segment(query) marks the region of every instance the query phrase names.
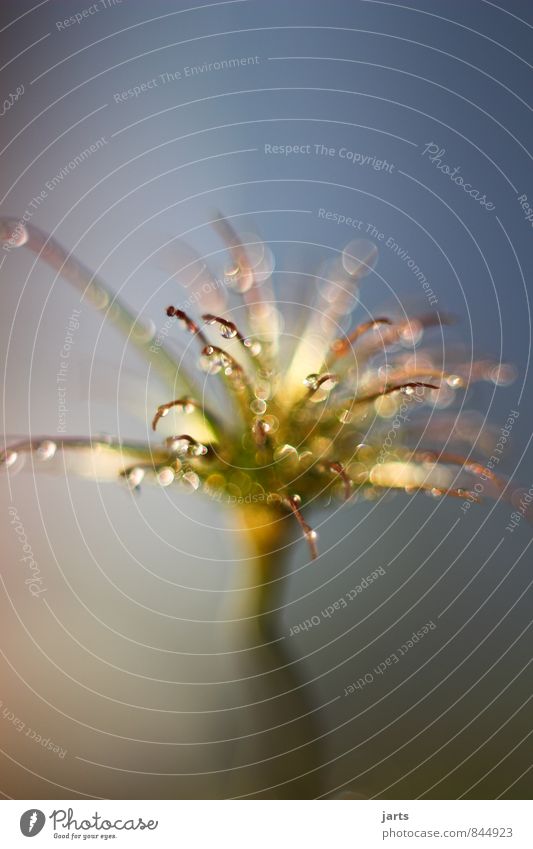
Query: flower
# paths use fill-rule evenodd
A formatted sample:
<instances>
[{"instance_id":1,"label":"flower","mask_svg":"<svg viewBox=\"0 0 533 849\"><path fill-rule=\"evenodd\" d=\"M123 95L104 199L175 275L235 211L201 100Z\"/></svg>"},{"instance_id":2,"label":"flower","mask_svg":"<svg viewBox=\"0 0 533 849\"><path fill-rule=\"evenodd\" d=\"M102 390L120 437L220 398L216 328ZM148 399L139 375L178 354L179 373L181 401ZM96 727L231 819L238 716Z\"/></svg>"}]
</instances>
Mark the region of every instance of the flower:
<instances>
[{"instance_id":1,"label":"flower","mask_svg":"<svg viewBox=\"0 0 533 849\"><path fill-rule=\"evenodd\" d=\"M173 427L162 440L146 443L87 438L31 438L5 446L0 461L7 470L16 470L29 453L48 469L62 463L70 471L97 479L123 481L135 491L146 484L186 487L258 515L259 505L272 528L289 516L298 524L313 557L317 557L317 535L307 521L308 511L316 504L360 496L371 498L384 491L425 492L434 497L448 495L471 501L479 500L476 491L456 478L481 476L500 491L506 486L486 465L449 449L450 442L472 442L476 434L458 414L451 427L438 429L441 412L475 378L506 384L512 375L510 367L488 362L455 362L452 369L444 369L431 349L418 347L426 331L449 323L449 318L436 312L414 316L368 316L345 333L341 329L357 304L358 286L376 265L377 247L365 240L354 240L318 273L319 295L310 317L293 348L280 331L282 319L272 292L273 254L257 235L239 236L226 218L217 214L213 224L225 242L229 258L221 285L191 248L181 272L183 284L193 292L199 315L171 304L165 314L179 332L188 333L204 383L173 358L154 336L99 280L51 238L29 224L4 218L0 223L0 236L7 251L25 246L36 253L82 293L82 297L100 310L146 354L155 353L150 362L172 389L177 386L184 391L163 399L152 415L155 439L169 419ZM218 381L223 388L224 398L210 399L210 381ZM429 450L420 447L420 435L431 443Z\"/></svg>"}]
</instances>

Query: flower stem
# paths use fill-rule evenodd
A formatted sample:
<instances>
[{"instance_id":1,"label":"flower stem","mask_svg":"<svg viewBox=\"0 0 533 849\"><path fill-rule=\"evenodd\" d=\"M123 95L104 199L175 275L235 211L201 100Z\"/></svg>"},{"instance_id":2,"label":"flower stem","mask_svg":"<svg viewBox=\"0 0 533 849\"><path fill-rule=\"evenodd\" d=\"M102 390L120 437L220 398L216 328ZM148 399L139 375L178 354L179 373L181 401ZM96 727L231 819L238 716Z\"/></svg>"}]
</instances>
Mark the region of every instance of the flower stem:
<instances>
[{"instance_id":1,"label":"flower stem","mask_svg":"<svg viewBox=\"0 0 533 849\"><path fill-rule=\"evenodd\" d=\"M252 727L261 730L253 732L256 746L248 745L249 735L243 735L237 753L239 763L232 778L236 789L245 788L231 795L244 795L259 798L315 798L323 792L320 747L321 728L317 718L318 712L299 662L293 657L282 632L281 615L286 584L287 546L291 517L254 507L246 508L241 517L241 524L252 557L242 563L242 570L247 570L244 579L244 604L241 608L241 616L248 628L245 666Z\"/></svg>"}]
</instances>

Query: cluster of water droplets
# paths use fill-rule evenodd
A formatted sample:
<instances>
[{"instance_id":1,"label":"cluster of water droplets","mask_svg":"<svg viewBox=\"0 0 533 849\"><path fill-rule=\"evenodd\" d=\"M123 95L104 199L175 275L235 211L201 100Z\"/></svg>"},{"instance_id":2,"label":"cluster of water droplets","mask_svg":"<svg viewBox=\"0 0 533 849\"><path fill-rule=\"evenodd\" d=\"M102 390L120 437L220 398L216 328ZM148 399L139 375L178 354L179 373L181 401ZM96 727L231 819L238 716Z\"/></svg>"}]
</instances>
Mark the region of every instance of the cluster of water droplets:
<instances>
[{"instance_id":1,"label":"cluster of water droplets","mask_svg":"<svg viewBox=\"0 0 533 849\"><path fill-rule=\"evenodd\" d=\"M168 437L165 444L169 452L181 456L189 456L194 457L205 456L208 452L208 447L187 435L182 435L180 436L172 436Z\"/></svg>"}]
</instances>

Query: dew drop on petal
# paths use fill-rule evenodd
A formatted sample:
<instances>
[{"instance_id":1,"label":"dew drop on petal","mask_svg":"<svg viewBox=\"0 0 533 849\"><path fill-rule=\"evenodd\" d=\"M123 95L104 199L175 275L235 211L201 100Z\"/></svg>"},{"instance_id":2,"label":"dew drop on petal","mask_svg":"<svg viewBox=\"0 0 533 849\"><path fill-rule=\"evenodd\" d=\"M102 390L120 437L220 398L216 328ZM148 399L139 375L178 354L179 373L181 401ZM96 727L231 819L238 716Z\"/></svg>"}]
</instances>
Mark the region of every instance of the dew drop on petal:
<instances>
[{"instance_id":1,"label":"dew drop on petal","mask_svg":"<svg viewBox=\"0 0 533 849\"><path fill-rule=\"evenodd\" d=\"M284 444L276 449L274 453L274 460L281 460L289 458L296 459L298 455L297 451L295 447L289 444Z\"/></svg>"},{"instance_id":2,"label":"dew drop on petal","mask_svg":"<svg viewBox=\"0 0 533 849\"><path fill-rule=\"evenodd\" d=\"M379 378L387 380L393 368L392 364L384 364L378 368L377 373Z\"/></svg>"},{"instance_id":3,"label":"dew drop on petal","mask_svg":"<svg viewBox=\"0 0 533 849\"><path fill-rule=\"evenodd\" d=\"M193 456L203 456L207 454L208 448L204 445L200 443L192 443L189 449L189 453Z\"/></svg>"},{"instance_id":4,"label":"dew drop on petal","mask_svg":"<svg viewBox=\"0 0 533 849\"><path fill-rule=\"evenodd\" d=\"M128 484L134 489L139 487L144 478L145 474L144 468L136 467L131 469L128 473L127 478Z\"/></svg>"},{"instance_id":5,"label":"dew drop on petal","mask_svg":"<svg viewBox=\"0 0 533 849\"><path fill-rule=\"evenodd\" d=\"M421 340L423 336L423 327L421 322L415 319L412 319L401 329L399 335L402 346L409 348L409 347L416 346Z\"/></svg>"},{"instance_id":6,"label":"dew drop on petal","mask_svg":"<svg viewBox=\"0 0 533 849\"><path fill-rule=\"evenodd\" d=\"M318 389L319 384L319 380L320 374L309 374L303 381L303 385L309 389L315 391Z\"/></svg>"},{"instance_id":7,"label":"dew drop on petal","mask_svg":"<svg viewBox=\"0 0 533 849\"><path fill-rule=\"evenodd\" d=\"M183 399L182 401L174 405L176 410L180 413L188 415L192 414L195 410L196 406L193 401L187 399ZM166 412L162 412L162 415L166 415L169 411L167 408Z\"/></svg>"},{"instance_id":8,"label":"dew drop on petal","mask_svg":"<svg viewBox=\"0 0 533 849\"><path fill-rule=\"evenodd\" d=\"M261 352L262 348L260 343L249 338L245 338L243 344L248 350L251 356L254 357L258 356Z\"/></svg>"},{"instance_id":9,"label":"dew drop on petal","mask_svg":"<svg viewBox=\"0 0 533 849\"><path fill-rule=\"evenodd\" d=\"M378 257L378 249L374 243L365 239L356 239L347 244L342 253L342 263L345 270L351 277L361 278L366 276L373 270L377 263Z\"/></svg>"},{"instance_id":10,"label":"dew drop on petal","mask_svg":"<svg viewBox=\"0 0 533 849\"><path fill-rule=\"evenodd\" d=\"M12 450L8 450L3 452L1 456L0 465L6 468L11 468L16 462L18 458L18 452Z\"/></svg>"},{"instance_id":11,"label":"dew drop on petal","mask_svg":"<svg viewBox=\"0 0 533 849\"><path fill-rule=\"evenodd\" d=\"M105 310L109 305L110 299L108 293L97 285L92 283L85 289L84 296L97 310Z\"/></svg>"},{"instance_id":12,"label":"dew drop on petal","mask_svg":"<svg viewBox=\"0 0 533 849\"><path fill-rule=\"evenodd\" d=\"M157 479L159 484L163 487L169 486L174 481L175 475L174 470L169 467L164 467L158 472Z\"/></svg>"},{"instance_id":13,"label":"dew drop on petal","mask_svg":"<svg viewBox=\"0 0 533 849\"><path fill-rule=\"evenodd\" d=\"M454 388L462 387L464 384L463 380L461 376L455 374L451 374L446 378L446 382L449 387Z\"/></svg>"},{"instance_id":14,"label":"dew drop on petal","mask_svg":"<svg viewBox=\"0 0 533 849\"><path fill-rule=\"evenodd\" d=\"M194 490L198 489L200 485L200 478L194 471L190 470L183 474L181 480L189 487Z\"/></svg>"},{"instance_id":15,"label":"dew drop on petal","mask_svg":"<svg viewBox=\"0 0 533 849\"><path fill-rule=\"evenodd\" d=\"M132 337L141 342L149 343L153 339L156 333L156 325L151 319L145 322L137 321L133 327L131 333Z\"/></svg>"},{"instance_id":16,"label":"dew drop on petal","mask_svg":"<svg viewBox=\"0 0 533 849\"><path fill-rule=\"evenodd\" d=\"M214 316L206 319L206 323L210 325L216 325L219 333L225 339L231 339L236 337L238 333L236 326L231 322Z\"/></svg>"},{"instance_id":17,"label":"dew drop on petal","mask_svg":"<svg viewBox=\"0 0 533 849\"><path fill-rule=\"evenodd\" d=\"M38 446L37 450L37 454L38 458L44 461L50 460L55 456L57 449L56 443L50 440L45 440Z\"/></svg>"},{"instance_id":18,"label":"dew drop on petal","mask_svg":"<svg viewBox=\"0 0 533 849\"><path fill-rule=\"evenodd\" d=\"M507 386L513 383L516 377L516 372L513 366L506 364L501 364L490 369L488 377L496 386Z\"/></svg>"},{"instance_id":19,"label":"dew drop on petal","mask_svg":"<svg viewBox=\"0 0 533 849\"><path fill-rule=\"evenodd\" d=\"M23 222L21 221L9 219L4 219L0 221L0 240L6 245L11 248L17 248L21 247L28 242L29 237L29 233Z\"/></svg>"},{"instance_id":20,"label":"dew drop on petal","mask_svg":"<svg viewBox=\"0 0 533 849\"><path fill-rule=\"evenodd\" d=\"M234 338L237 334L237 330L228 325L224 324L220 324L219 330L222 337L226 339L230 339Z\"/></svg>"},{"instance_id":21,"label":"dew drop on petal","mask_svg":"<svg viewBox=\"0 0 533 849\"><path fill-rule=\"evenodd\" d=\"M268 427L270 432L274 433L278 430L279 426L279 421L276 416L270 415L266 415L263 420Z\"/></svg>"},{"instance_id":22,"label":"dew drop on petal","mask_svg":"<svg viewBox=\"0 0 533 849\"><path fill-rule=\"evenodd\" d=\"M271 385L269 381L263 380L258 380L255 385L254 389L254 393L257 398L264 401L270 397L271 391Z\"/></svg>"},{"instance_id":23,"label":"dew drop on petal","mask_svg":"<svg viewBox=\"0 0 533 849\"><path fill-rule=\"evenodd\" d=\"M199 366L201 370L210 375L214 375L220 372L222 368L222 363L219 357L207 353L202 355L199 361Z\"/></svg>"},{"instance_id":24,"label":"dew drop on petal","mask_svg":"<svg viewBox=\"0 0 533 849\"><path fill-rule=\"evenodd\" d=\"M256 398L250 404L250 410L257 415L261 415L267 410L267 406L266 402L260 399Z\"/></svg>"},{"instance_id":25,"label":"dew drop on petal","mask_svg":"<svg viewBox=\"0 0 533 849\"><path fill-rule=\"evenodd\" d=\"M180 454L184 454L188 452L190 446L190 442L187 438L177 437L171 436L166 439L165 443L168 450L173 453Z\"/></svg>"}]
</instances>

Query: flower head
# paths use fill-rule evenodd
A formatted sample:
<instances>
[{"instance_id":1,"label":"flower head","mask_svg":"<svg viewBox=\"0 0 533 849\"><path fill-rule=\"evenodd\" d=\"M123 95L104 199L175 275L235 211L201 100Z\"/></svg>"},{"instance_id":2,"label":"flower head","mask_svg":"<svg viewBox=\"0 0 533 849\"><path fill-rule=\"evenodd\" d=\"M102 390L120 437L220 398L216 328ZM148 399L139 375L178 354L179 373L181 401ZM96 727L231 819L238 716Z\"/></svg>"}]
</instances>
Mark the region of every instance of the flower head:
<instances>
[{"instance_id":1,"label":"flower head","mask_svg":"<svg viewBox=\"0 0 533 849\"><path fill-rule=\"evenodd\" d=\"M373 269L377 256L376 246L365 240L354 240L317 274L318 294L309 318L294 340L281 332L282 317L276 304L271 279L274 266L273 252L255 235L239 236L228 220L218 214L213 223L225 243L229 257L222 283L211 276L203 260L190 250L181 272L186 287L197 285L196 313L179 305L166 306L166 314L177 332L185 334L199 370L191 373L161 345L150 361L174 392L150 413L155 440L149 444L90 438L29 439L6 445L0 460L7 470L18 468L27 453L49 468L59 461L69 470L94 478L123 481L136 491L146 483L185 487L246 509L262 504L274 522L290 516L299 525L313 556L317 555L317 537L306 518L311 507L337 499L372 498L384 491L424 492L434 497L445 495L478 501L470 482L478 475L500 490L505 486L488 467L449 446L464 440L470 448L478 434L464 419L441 413L471 381L482 378L505 384L512 373L509 367L487 362L455 362L445 369L430 347L419 347L425 333L449 323L449 318L436 311L416 316L369 315L345 329L357 304L358 286ZM154 335L91 273L47 235L19 221L0 221L0 236L8 250L26 245L55 269L148 354ZM169 419L176 430L160 433ZM215 396L209 384L217 384L223 392Z\"/></svg>"}]
</instances>

